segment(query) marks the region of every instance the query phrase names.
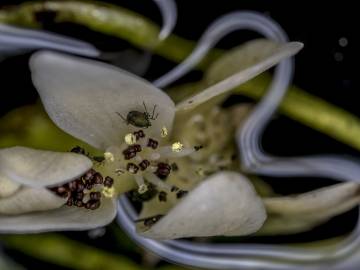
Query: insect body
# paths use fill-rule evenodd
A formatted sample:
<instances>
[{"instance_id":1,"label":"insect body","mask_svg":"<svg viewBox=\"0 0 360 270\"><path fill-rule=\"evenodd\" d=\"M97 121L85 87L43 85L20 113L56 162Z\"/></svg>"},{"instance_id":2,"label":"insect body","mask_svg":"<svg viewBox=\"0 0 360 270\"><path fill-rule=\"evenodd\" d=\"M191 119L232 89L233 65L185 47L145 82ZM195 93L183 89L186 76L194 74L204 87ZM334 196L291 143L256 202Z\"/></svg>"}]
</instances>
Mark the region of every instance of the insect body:
<instances>
[{"instance_id":1,"label":"insect body","mask_svg":"<svg viewBox=\"0 0 360 270\"><path fill-rule=\"evenodd\" d=\"M153 110L151 116L148 112L145 104L143 101L145 112L135 111L130 111L127 115L125 119L120 113L116 113L128 124L130 124L137 127L143 128L147 128L151 126L151 120L155 120L158 116L158 114L155 115L156 105L154 105Z\"/></svg>"}]
</instances>

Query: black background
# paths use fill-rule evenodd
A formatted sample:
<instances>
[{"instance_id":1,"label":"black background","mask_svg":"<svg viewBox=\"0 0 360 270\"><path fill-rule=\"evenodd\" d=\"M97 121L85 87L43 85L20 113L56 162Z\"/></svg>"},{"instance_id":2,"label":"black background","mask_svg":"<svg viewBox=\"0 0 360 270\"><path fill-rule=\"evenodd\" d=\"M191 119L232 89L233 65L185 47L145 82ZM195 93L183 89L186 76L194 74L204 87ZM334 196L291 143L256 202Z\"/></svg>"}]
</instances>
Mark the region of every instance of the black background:
<instances>
[{"instance_id":1,"label":"black background","mask_svg":"<svg viewBox=\"0 0 360 270\"><path fill-rule=\"evenodd\" d=\"M357 39L358 35L359 16L357 12L355 1L337 1L333 3L325 2L321 5L315 6L313 1L285 1L247 0L198 1L178 0L179 19L175 31L177 35L196 41L209 24L214 20L225 13L237 10L254 10L265 13L273 18L285 29L291 40L304 42L305 48L296 56L296 69L294 83L311 94L318 96L358 116L360 112L359 100L357 96L358 89L358 81L355 77L359 66L354 64L358 57L355 51L359 44ZM286 156L317 153L333 153L359 155L357 151L328 137L292 121L282 116L278 116L271 122L264 135L264 148L271 153ZM36 94L31 85L27 63L28 55L6 59L0 66L1 82L1 93L0 108L2 114L17 106L34 102L36 98ZM320 227L309 233L288 237L282 237L275 239L259 239L263 242L279 242L304 241L311 239L319 239L349 231L353 226L358 212L352 211L333 220L326 225ZM74 36L91 42L104 51L116 51L128 45L122 41L92 32L78 26L69 24L56 25L50 24L45 25L49 30ZM274 185L277 191L284 194L305 191L334 182L324 179L270 179L265 179ZM112 2L133 10L150 18L156 22L161 23L160 13L154 3L148 0L121 0ZM249 38L256 37L252 33L238 31L232 34L219 43L218 47L225 49L230 48ZM155 57L151 69L145 76L149 79L155 78L173 66L171 62ZM0 1L1 5L5 6L24 1ZM339 43L339 38L346 38L348 44L343 48ZM185 77L190 80L196 78L198 74Z\"/></svg>"}]
</instances>

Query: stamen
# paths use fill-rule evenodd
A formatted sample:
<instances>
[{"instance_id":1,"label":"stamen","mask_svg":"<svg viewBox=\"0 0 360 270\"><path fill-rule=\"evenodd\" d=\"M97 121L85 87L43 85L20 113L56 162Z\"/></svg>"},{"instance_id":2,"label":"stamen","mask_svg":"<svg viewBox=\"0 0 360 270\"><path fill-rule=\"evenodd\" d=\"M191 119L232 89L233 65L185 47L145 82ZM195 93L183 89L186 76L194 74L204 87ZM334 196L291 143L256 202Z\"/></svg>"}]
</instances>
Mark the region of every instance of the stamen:
<instances>
[{"instance_id":1,"label":"stamen","mask_svg":"<svg viewBox=\"0 0 360 270\"><path fill-rule=\"evenodd\" d=\"M136 164L132 163L128 163L127 166L127 171L132 174L136 174L138 172L139 168Z\"/></svg>"},{"instance_id":2,"label":"stamen","mask_svg":"<svg viewBox=\"0 0 360 270\"><path fill-rule=\"evenodd\" d=\"M134 134L136 138L136 140L140 140L138 139L143 138L145 137L145 132L144 134L143 130L138 130L140 131L136 131L132 134Z\"/></svg>"},{"instance_id":3,"label":"stamen","mask_svg":"<svg viewBox=\"0 0 360 270\"><path fill-rule=\"evenodd\" d=\"M181 142L176 142L174 143L173 143L171 147L173 152L179 152L183 150L183 144L179 143Z\"/></svg>"},{"instance_id":4,"label":"stamen","mask_svg":"<svg viewBox=\"0 0 360 270\"><path fill-rule=\"evenodd\" d=\"M149 161L145 159L143 160L139 163L139 166L142 171L146 170L146 168L150 165L150 161Z\"/></svg>"},{"instance_id":5,"label":"stamen","mask_svg":"<svg viewBox=\"0 0 360 270\"><path fill-rule=\"evenodd\" d=\"M108 176L106 176L104 182L104 186L110 188L112 187L114 182L113 178L112 178Z\"/></svg>"},{"instance_id":6,"label":"stamen","mask_svg":"<svg viewBox=\"0 0 360 270\"><path fill-rule=\"evenodd\" d=\"M105 160L109 162L114 162L115 160L115 159L114 155L110 152L105 152L104 155Z\"/></svg>"},{"instance_id":7,"label":"stamen","mask_svg":"<svg viewBox=\"0 0 360 270\"><path fill-rule=\"evenodd\" d=\"M132 145L136 143L137 139L137 138L133 133L129 133L125 135L124 140L127 145Z\"/></svg>"},{"instance_id":8,"label":"stamen","mask_svg":"<svg viewBox=\"0 0 360 270\"><path fill-rule=\"evenodd\" d=\"M159 142L153 139L149 138L148 141L147 146L153 149L156 149L157 148L159 143L157 143Z\"/></svg>"},{"instance_id":9,"label":"stamen","mask_svg":"<svg viewBox=\"0 0 360 270\"><path fill-rule=\"evenodd\" d=\"M143 177L139 175L135 175L135 180L138 186L139 186L138 191L139 194L143 194L148 191L148 188L144 181L144 178Z\"/></svg>"},{"instance_id":10,"label":"stamen","mask_svg":"<svg viewBox=\"0 0 360 270\"><path fill-rule=\"evenodd\" d=\"M104 187L102 191L102 193L105 197L110 198L112 198L113 197L115 193L115 189L113 187L109 188L110 187Z\"/></svg>"},{"instance_id":11,"label":"stamen","mask_svg":"<svg viewBox=\"0 0 360 270\"><path fill-rule=\"evenodd\" d=\"M161 137L164 138L168 135L168 131L166 127L164 125L161 130Z\"/></svg>"},{"instance_id":12,"label":"stamen","mask_svg":"<svg viewBox=\"0 0 360 270\"><path fill-rule=\"evenodd\" d=\"M166 163L161 162L157 164L157 169L155 173L160 179L166 179L166 177L170 174L171 170L171 166Z\"/></svg>"},{"instance_id":13,"label":"stamen","mask_svg":"<svg viewBox=\"0 0 360 270\"><path fill-rule=\"evenodd\" d=\"M147 173L145 176L146 179L151 183L155 185L161 189L170 192L171 190L171 186L162 181L161 179L154 174L152 173Z\"/></svg>"}]
</instances>

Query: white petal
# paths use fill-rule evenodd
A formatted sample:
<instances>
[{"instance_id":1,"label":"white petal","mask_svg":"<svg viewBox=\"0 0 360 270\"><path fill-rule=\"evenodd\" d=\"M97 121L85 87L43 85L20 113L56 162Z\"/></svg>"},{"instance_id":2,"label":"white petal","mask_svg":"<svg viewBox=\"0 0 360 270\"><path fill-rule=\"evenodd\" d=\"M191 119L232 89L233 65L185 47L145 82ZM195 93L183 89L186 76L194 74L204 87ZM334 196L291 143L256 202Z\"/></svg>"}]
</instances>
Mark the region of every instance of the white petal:
<instances>
[{"instance_id":1,"label":"white petal","mask_svg":"<svg viewBox=\"0 0 360 270\"><path fill-rule=\"evenodd\" d=\"M104 226L110 223L114 218L116 214L116 208L115 201L109 199L105 199L97 210L88 210L83 208L63 206L57 209L47 211L30 213L16 216L4 216L0 215L0 232L5 233L33 233L50 231L69 230L86 230Z\"/></svg>"},{"instance_id":2,"label":"white petal","mask_svg":"<svg viewBox=\"0 0 360 270\"><path fill-rule=\"evenodd\" d=\"M223 235L245 235L250 234L258 230L262 225L266 218L266 213L261 199L258 197L249 181L243 176L234 172L221 172L210 177L200 184L175 206L172 210L149 229L142 232L144 236L157 239L170 239L186 237L197 237ZM146 229L140 226L144 223L138 223L138 227L139 231Z\"/></svg>"},{"instance_id":3,"label":"white petal","mask_svg":"<svg viewBox=\"0 0 360 270\"><path fill-rule=\"evenodd\" d=\"M296 42L290 42L278 47L272 54L253 65L245 69L240 71L229 77L213 85L192 97L186 99L180 103L176 107L177 111L186 110L191 109L221 94L225 93L257 76L258 75L277 64L282 60L296 54L303 46L302 43Z\"/></svg>"},{"instance_id":4,"label":"white petal","mask_svg":"<svg viewBox=\"0 0 360 270\"><path fill-rule=\"evenodd\" d=\"M30 212L39 211L43 211L51 209L55 209L60 207L65 204L66 200L56 195L47 189L43 188L33 188L23 187L17 192L9 197L0 199L0 214L9 215L16 215Z\"/></svg>"},{"instance_id":5,"label":"white petal","mask_svg":"<svg viewBox=\"0 0 360 270\"><path fill-rule=\"evenodd\" d=\"M274 41L266 39L254 39L256 40L251 40L234 48L227 52L213 63L206 72L205 77L206 82L211 85L232 75L251 66L260 62L274 54L282 45Z\"/></svg>"},{"instance_id":6,"label":"white petal","mask_svg":"<svg viewBox=\"0 0 360 270\"><path fill-rule=\"evenodd\" d=\"M28 186L37 187L41 187L55 185L70 181L80 176L92 167L92 161L83 155L72 153L64 153L40 150L23 147L11 147L11 148L0 149L0 170L1 174L6 176L10 179Z\"/></svg>"},{"instance_id":7,"label":"white petal","mask_svg":"<svg viewBox=\"0 0 360 270\"><path fill-rule=\"evenodd\" d=\"M10 180L10 179L4 176L0 175L0 199L11 195L14 193L19 189L21 185L20 184Z\"/></svg>"},{"instance_id":8,"label":"white petal","mask_svg":"<svg viewBox=\"0 0 360 270\"><path fill-rule=\"evenodd\" d=\"M297 195L271 198L265 198L264 201L268 213L286 215L301 215L307 218L312 215L319 216L332 216L332 213L338 213L337 209L343 209L344 205L348 206L348 202L351 202L350 208L353 207L360 202L360 196L359 192L360 188L359 184L355 183L341 183L309 192ZM329 212L329 215L325 214Z\"/></svg>"},{"instance_id":9,"label":"white petal","mask_svg":"<svg viewBox=\"0 0 360 270\"><path fill-rule=\"evenodd\" d=\"M152 127L148 129L149 135L158 135L162 126L166 126L170 131L175 113L174 102L163 92L142 79L115 67L95 61L49 52L38 52L31 57L30 64L33 82L37 89L47 112L52 120L61 128L68 133L87 142L93 146L104 150L109 146L122 144L124 135L129 132L130 127L135 130L132 126L127 124L118 114L120 114L125 118L130 111L137 111L144 112L144 102L150 114L156 104L156 112L160 114L156 120L151 120Z\"/></svg>"}]
</instances>

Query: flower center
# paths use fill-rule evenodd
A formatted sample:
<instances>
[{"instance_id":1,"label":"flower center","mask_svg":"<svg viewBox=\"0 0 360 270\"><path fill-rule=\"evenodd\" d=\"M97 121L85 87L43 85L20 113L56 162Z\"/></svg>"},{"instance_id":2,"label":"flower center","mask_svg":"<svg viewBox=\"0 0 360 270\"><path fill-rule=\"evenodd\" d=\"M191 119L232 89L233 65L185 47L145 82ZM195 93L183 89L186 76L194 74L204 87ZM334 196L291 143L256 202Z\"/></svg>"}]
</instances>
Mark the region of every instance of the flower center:
<instances>
[{"instance_id":1,"label":"flower center","mask_svg":"<svg viewBox=\"0 0 360 270\"><path fill-rule=\"evenodd\" d=\"M104 154L106 167L119 175L128 174L134 177L134 179L138 186L137 190L131 193L139 200L152 197L157 194L160 201L166 201L168 192L176 193L176 197L181 198L187 192L167 183L166 180L172 171L177 167L173 160L174 159L190 155L202 148L198 146L191 148L186 148L179 142L175 142L170 145L162 146L157 138L150 137L146 135L145 131L141 129L132 133L124 135L124 143L119 147L115 146L109 147ZM167 128L163 127L160 132L161 137L165 138L168 134Z\"/></svg>"}]
</instances>

